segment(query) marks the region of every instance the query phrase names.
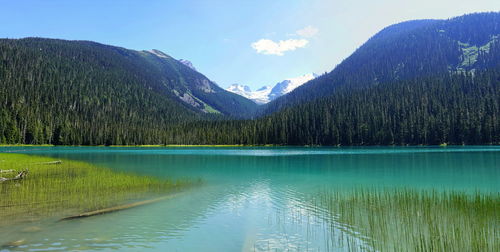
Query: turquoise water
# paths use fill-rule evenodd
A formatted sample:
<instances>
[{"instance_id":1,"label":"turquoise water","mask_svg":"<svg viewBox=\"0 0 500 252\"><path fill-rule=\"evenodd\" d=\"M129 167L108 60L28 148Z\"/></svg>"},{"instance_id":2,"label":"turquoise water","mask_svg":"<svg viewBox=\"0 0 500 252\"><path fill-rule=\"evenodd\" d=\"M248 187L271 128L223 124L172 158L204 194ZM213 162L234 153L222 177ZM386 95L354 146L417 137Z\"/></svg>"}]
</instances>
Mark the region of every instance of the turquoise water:
<instances>
[{"instance_id":1,"label":"turquoise water","mask_svg":"<svg viewBox=\"0 0 500 252\"><path fill-rule=\"evenodd\" d=\"M203 186L184 192L170 200L110 214L66 222L55 222L51 220L41 220L42 232L22 233L23 226L1 227L0 244L9 241L23 239L27 242L19 250L109 250L114 249L134 251L152 250L161 251L344 251L348 250L345 240L351 237L358 246L363 246L363 242L340 223L332 231L331 224L310 201L311 196L327 189L395 187L476 192L500 192L500 147L493 146L479 147L442 147L292 148L288 147L258 148L208 148L204 147L154 148L53 147L5 147L0 150L84 161L118 170L175 179L203 179Z\"/></svg>"}]
</instances>

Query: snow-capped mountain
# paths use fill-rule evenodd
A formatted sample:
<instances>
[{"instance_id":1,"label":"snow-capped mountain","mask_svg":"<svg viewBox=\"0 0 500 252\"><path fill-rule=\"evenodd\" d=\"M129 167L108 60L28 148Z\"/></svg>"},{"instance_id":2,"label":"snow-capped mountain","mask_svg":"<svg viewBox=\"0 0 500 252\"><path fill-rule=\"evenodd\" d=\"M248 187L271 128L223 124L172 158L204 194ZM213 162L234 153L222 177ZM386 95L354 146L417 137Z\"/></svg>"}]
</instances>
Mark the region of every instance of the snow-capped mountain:
<instances>
[{"instance_id":1,"label":"snow-capped mountain","mask_svg":"<svg viewBox=\"0 0 500 252\"><path fill-rule=\"evenodd\" d=\"M225 90L227 90L234 93L239 94L243 96L248 95L251 91L250 87L245 85L236 84L232 84Z\"/></svg>"},{"instance_id":2,"label":"snow-capped mountain","mask_svg":"<svg viewBox=\"0 0 500 252\"><path fill-rule=\"evenodd\" d=\"M237 84L232 84L231 86L226 89L226 90L240 95L251 100L258 104L263 104L269 102L269 97L268 97L271 91L272 87L270 86L265 86L255 91L252 91L249 86Z\"/></svg>"},{"instance_id":3,"label":"snow-capped mountain","mask_svg":"<svg viewBox=\"0 0 500 252\"><path fill-rule=\"evenodd\" d=\"M269 95L269 100L271 101L294 90L294 89L311 80L319 76L313 73L309 73L311 74L306 74L298 77L292 78L290 78L276 84L271 91Z\"/></svg>"},{"instance_id":4,"label":"snow-capped mountain","mask_svg":"<svg viewBox=\"0 0 500 252\"><path fill-rule=\"evenodd\" d=\"M278 83L273 86L265 86L255 91L252 91L251 88L245 85L233 84L226 89L226 90L240 95L254 101L258 104L264 104L269 102L275 99L292 91L296 88L309 81L317 77L318 75L311 73L297 77L286 79Z\"/></svg>"},{"instance_id":5,"label":"snow-capped mountain","mask_svg":"<svg viewBox=\"0 0 500 252\"><path fill-rule=\"evenodd\" d=\"M179 59L178 61L192 69L192 70L197 71L193 64L188 60L183 59Z\"/></svg>"}]
</instances>

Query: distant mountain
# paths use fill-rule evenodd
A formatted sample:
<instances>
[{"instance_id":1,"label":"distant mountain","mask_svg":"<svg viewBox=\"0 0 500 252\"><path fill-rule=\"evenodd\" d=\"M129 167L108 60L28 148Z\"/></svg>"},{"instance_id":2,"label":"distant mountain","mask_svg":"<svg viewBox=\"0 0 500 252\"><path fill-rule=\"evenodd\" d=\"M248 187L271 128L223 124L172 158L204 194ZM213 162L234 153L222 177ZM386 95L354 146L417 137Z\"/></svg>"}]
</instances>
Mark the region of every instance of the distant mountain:
<instances>
[{"instance_id":1,"label":"distant mountain","mask_svg":"<svg viewBox=\"0 0 500 252\"><path fill-rule=\"evenodd\" d=\"M226 90L242 96L247 98L253 101L258 104L263 104L269 102L269 95L271 91L272 88L269 86L265 86L255 91L252 91L250 87L245 85L235 84L230 85Z\"/></svg>"},{"instance_id":2,"label":"distant mountain","mask_svg":"<svg viewBox=\"0 0 500 252\"><path fill-rule=\"evenodd\" d=\"M175 132L167 129L171 125L184 123L195 120L208 120L216 117L227 116L237 118L252 117L257 105L250 100L222 89L203 75L159 50L137 51L86 41L72 41L36 38L25 39L0 39L0 98L0 143L109 144L164 143L175 136Z\"/></svg>"},{"instance_id":3,"label":"distant mountain","mask_svg":"<svg viewBox=\"0 0 500 252\"><path fill-rule=\"evenodd\" d=\"M273 86L264 86L259 89L253 92L249 86L237 84L233 84L225 90L238 94L251 100L258 104L264 104L269 102L292 91L296 88L313 79L317 77L318 75L311 73L297 77L286 79L278 83Z\"/></svg>"},{"instance_id":4,"label":"distant mountain","mask_svg":"<svg viewBox=\"0 0 500 252\"><path fill-rule=\"evenodd\" d=\"M269 95L269 100L271 101L282 96L291 92L295 89L309 81L314 79L315 78L319 75L312 73L309 74L306 74L298 77L292 78L290 78L276 84L272 89Z\"/></svg>"}]
</instances>

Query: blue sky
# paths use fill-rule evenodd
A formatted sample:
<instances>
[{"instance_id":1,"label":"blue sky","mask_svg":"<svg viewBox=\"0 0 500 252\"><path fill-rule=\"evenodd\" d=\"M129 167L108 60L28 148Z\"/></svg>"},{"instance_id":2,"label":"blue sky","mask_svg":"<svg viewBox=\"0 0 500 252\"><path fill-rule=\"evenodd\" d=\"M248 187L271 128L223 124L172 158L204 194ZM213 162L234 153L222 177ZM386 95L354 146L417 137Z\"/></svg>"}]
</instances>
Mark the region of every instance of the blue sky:
<instances>
[{"instance_id":1,"label":"blue sky","mask_svg":"<svg viewBox=\"0 0 500 252\"><path fill-rule=\"evenodd\" d=\"M253 89L272 84L284 79L312 72L323 73L331 70L371 36L384 27L404 20L431 18L446 18L473 12L500 11L499 0L477 0L473 1L451 0L376 0L251 0L246 1L230 0L134 0L0 0L0 38L42 37L81 40L90 40L137 50L158 49L176 58L189 59L198 70L224 88L234 83L247 84Z\"/></svg>"}]
</instances>

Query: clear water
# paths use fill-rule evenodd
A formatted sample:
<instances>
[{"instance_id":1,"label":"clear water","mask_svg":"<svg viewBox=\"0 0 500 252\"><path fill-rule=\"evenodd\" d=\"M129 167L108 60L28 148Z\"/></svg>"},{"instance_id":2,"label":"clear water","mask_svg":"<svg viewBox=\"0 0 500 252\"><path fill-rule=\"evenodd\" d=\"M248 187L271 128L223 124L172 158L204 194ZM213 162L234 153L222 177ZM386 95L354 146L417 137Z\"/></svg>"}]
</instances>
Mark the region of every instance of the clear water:
<instances>
[{"instance_id":1,"label":"clear water","mask_svg":"<svg viewBox=\"0 0 500 252\"><path fill-rule=\"evenodd\" d=\"M0 148L2 152L13 151L22 153L85 161L117 170L171 178L201 179L205 182L203 186L184 192L170 200L110 214L66 222L43 220L36 224L43 228L40 232L27 233L20 231L26 226L0 227L0 245L8 241L24 239L26 243L16 249L23 250L101 250L142 251L146 250L165 251L348 251L350 246L363 246L363 241L339 222L332 227L310 200L310 196L329 188L376 187L392 188L397 187L475 192L500 192L500 146L483 146L479 147L433 147L299 148L282 147L268 148L196 148L192 147L166 148L47 147Z\"/></svg>"}]
</instances>

